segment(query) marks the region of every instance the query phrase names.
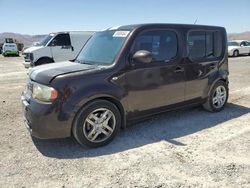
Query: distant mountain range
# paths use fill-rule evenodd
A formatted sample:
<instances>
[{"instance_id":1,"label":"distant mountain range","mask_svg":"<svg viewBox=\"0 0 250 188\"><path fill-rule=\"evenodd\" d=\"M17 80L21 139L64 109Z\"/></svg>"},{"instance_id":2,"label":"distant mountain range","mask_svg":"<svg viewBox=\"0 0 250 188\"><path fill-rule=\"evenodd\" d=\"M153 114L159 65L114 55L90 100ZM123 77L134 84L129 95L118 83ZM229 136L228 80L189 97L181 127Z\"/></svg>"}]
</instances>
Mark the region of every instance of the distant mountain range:
<instances>
[{"instance_id":1,"label":"distant mountain range","mask_svg":"<svg viewBox=\"0 0 250 188\"><path fill-rule=\"evenodd\" d=\"M246 31L248 32L238 33L229 33L228 35L228 39L231 40L250 40L250 31Z\"/></svg>"},{"instance_id":2,"label":"distant mountain range","mask_svg":"<svg viewBox=\"0 0 250 188\"><path fill-rule=\"evenodd\" d=\"M0 33L0 44L5 42L5 38L12 38L17 41L15 42L23 43L25 47L30 46L35 42L37 42L41 40L46 35L25 35L17 33L5 32L4 33ZM250 40L250 31L246 31L248 32L238 33L229 33L228 35L228 39L231 40L241 39L244 40Z\"/></svg>"},{"instance_id":3,"label":"distant mountain range","mask_svg":"<svg viewBox=\"0 0 250 188\"><path fill-rule=\"evenodd\" d=\"M25 47L30 46L35 42L37 42L41 40L42 38L46 36L47 35L25 35L17 33L3 32L5 33L0 33L0 43L4 43L5 42L5 38L13 38L16 42L23 43Z\"/></svg>"}]
</instances>

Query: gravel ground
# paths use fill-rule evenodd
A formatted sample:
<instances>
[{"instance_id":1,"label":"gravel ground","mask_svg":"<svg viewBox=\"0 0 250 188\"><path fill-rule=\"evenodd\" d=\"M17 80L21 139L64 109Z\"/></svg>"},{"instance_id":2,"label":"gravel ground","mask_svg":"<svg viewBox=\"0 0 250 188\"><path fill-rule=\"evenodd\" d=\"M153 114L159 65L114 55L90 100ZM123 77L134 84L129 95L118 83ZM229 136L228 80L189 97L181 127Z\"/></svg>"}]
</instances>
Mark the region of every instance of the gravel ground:
<instances>
[{"instance_id":1,"label":"gravel ground","mask_svg":"<svg viewBox=\"0 0 250 188\"><path fill-rule=\"evenodd\" d=\"M21 93L24 89L27 76L27 72L22 65L22 57L0 58L0 178L0 187L96 187L214 187L250 187L250 57L229 58L230 72L230 94L229 103L223 111L218 113L211 113L204 111L200 108L195 108L171 112L157 116L147 121L132 126L121 132L112 143L104 147L95 149L88 149L80 147L73 138L51 140L40 140L31 138L22 121L20 98Z\"/></svg>"}]
</instances>

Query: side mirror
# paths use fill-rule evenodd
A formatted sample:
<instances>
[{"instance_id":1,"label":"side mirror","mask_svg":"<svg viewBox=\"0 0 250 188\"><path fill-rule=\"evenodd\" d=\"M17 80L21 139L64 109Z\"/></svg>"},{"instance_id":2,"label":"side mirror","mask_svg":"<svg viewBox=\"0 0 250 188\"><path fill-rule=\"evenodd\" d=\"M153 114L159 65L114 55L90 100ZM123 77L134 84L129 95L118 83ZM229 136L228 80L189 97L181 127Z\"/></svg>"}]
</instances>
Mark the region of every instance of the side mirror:
<instances>
[{"instance_id":1,"label":"side mirror","mask_svg":"<svg viewBox=\"0 0 250 188\"><path fill-rule=\"evenodd\" d=\"M50 42L49 46L55 46L57 41L55 40L57 39L54 39Z\"/></svg>"},{"instance_id":2,"label":"side mirror","mask_svg":"<svg viewBox=\"0 0 250 188\"><path fill-rule=\"evenodd\" d=\"M151 52L144 50L140 50L138 51L134 54L132 58L133 62L138 63L151 63L152 61L152 56Z\"/></svg>"}]
</instances>

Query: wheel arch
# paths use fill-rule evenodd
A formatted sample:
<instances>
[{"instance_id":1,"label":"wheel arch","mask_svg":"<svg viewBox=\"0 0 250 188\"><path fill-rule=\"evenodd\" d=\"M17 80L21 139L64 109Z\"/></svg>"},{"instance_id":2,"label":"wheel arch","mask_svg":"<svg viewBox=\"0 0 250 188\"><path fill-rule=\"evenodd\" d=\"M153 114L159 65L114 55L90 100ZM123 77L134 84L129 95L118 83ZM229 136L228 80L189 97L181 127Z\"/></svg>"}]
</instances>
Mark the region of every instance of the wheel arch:
<instances>
[{"instance_id":1,"label":"wheel arch","mask_svg":"<svg viewBox=\"0 0 250 188\"><path fill-rule=\"evenodd\" d=\"M237 50L239 56L240 54L240 50L237 48L233 50L233 55L234 57L234 52L236 52Z\"/></svg>"},{"instance_id":2,"label":"wheel arch","mask_svg":"<svg viewBox=\"0 0 250 188\"><path fill-rule=\"evenodd\" d=\"M218 78L213 81L212 84L211 83L207 94L209 96L211 92L211 91L216 83L219 81L222 81L226 83L227 86L229 82L227 77L222 77L222 76Z\"/></svg>"},{"instance_id":3,"label":"wheel arch","mask_svg":"<svg viewBox=\"0 0 250 188\"><path fill-rule=\"evenodd\" d=\"M208 84L205 90L204 90L202 98L205 99L210 95L211 91L214 86L218 81L222 81L226 83L228 86L229 81L228 78L229 72L226 70L218 70L220 71L216 72L210 76L209 76L208 80Z\"/></svg>"},{"instance_id":4,"label":"wheel arch","mask_svg":"<svg viewBox=\"0 0 250 188\"><path fill-rule=\"evenodd\" d=\"M125 111L123 106L119 100L112 96L107 95L103 95L103 96L94 97L92 98L87 101L85 101L85 103L80 105L77 109L75 109L76 112L73 119L71 127L71 131L72 133L72 129L75 123L76 123L76 119L77 119L82 109L87 105L96 100L104 100L109 102L115 105L118 109L121 115L121 122L122 120L121 128L126 128L126 118Z\"/></svg>"},{"instance_id":5,"label":"wheel arch","mask_svg":"<svg viewBox=\"0 0 250 188\"><path fill-rule=\"evenodd\" d=\"M37 64L39 61L46 60L46 59L51 60L52 63L55 62L53 58L52 57L44 56L42 57L41 57L34 62L35 67L36 66L40 64Z\"/></svg>"}]
</instances>

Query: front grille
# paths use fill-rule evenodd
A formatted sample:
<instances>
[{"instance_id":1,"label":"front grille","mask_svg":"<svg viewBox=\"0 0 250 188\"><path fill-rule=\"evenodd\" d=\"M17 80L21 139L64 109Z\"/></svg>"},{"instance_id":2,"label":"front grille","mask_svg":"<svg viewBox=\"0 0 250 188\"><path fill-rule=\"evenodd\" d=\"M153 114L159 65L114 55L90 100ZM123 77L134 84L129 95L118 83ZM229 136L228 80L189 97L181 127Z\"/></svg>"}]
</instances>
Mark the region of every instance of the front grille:
<instances>
[{"instance_id":1,"label":"front grille","mask_svg":"<svg viewBox=\"0 0 250 188\"><path fill-rule=\"evenodd\" d=\"M30 54L28 53L24 53L24 59L30 59Z\"/></svg>"},{"instance_id":2,"label":"front grille","mask_svg":"<svg viewBox=\"0 0 250 188\"><path fill-rule=\"evenodd\" d=\"M24 53L24 60L27 62L29 62L33 60L33 54L31 53Z\"/></svg>"}]
</instances>

